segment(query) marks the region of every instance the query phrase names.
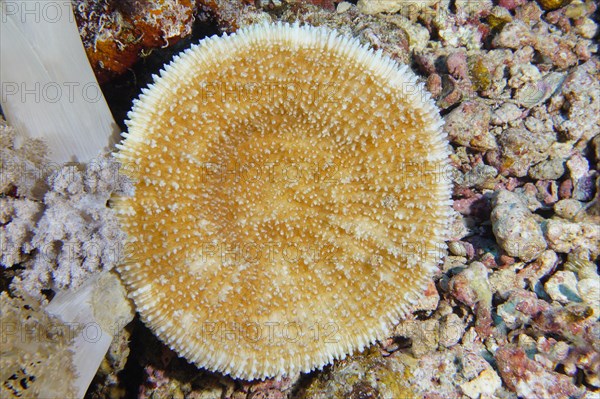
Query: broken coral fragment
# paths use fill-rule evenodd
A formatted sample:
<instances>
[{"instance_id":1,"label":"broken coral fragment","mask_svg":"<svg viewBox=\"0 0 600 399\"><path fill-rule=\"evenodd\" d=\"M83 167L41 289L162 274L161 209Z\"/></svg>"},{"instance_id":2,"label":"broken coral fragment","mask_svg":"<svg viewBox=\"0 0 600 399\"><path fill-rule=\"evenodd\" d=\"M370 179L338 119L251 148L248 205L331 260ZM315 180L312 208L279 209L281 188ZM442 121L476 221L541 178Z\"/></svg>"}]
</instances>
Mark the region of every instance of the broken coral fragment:
<instances>
[{"instance_id":1,"label":"broken coral fragment","mask_svg":"<svg viewBox=\"0 0 600 399\"><path fill-rule=\"evenodd\" d=\"M383 55L325 28L278 25L256 25L228 36L209 38L176 57L135 103L128 124L129 130L117 156L137 183L135 196L114 198L121 224L130 239L126 261L118 268L144 322L173 349L196 365L248 379L287 375L319 368L383 337L423 294L444 247L450 210L450 180L446 177L449 149L437 109L412 72Z\"/></svg>"},{"instance_id":2,"label":"broken coral fragment","mask_svg":"<svg viewBox=\"0 0 600 399\"><path fill-rule=\"evenodd\" d=\"M532 214L521 200L517 194L504 190L499 192L494 198L493 204L494 208L491 215L493 231L498 243L507 254L511 256L518 257L525 261L530 261L535 259L546 249L547 245L541 228Z\"/></svg>"}]
</instances>

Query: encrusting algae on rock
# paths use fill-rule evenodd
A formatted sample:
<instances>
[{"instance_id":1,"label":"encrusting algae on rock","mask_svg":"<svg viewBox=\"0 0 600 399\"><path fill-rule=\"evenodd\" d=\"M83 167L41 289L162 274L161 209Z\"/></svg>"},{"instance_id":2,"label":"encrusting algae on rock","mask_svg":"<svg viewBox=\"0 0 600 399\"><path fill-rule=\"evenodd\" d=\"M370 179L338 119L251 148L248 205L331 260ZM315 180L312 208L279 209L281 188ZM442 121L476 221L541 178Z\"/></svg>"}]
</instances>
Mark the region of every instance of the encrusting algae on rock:
<instances>
[{"instance_id":1,"label":"encrusting algae on rock","mask_svg":"<svg viewBox=\"0 0 600 399\"><path fill-rule=\"evenodd\" d=\"M143 320L170 347L196 365L246 379L290 375L319 368L383 338L422 295L444 250L450 211L449 148L438 111L412 72L380 53L329 30L307 26L266 24L244 28L229 36L209 38L174 58L135 103L117 156L136 183L135 196L113 198L131 249L119 270Z\"/></svg>"}]
</instances>

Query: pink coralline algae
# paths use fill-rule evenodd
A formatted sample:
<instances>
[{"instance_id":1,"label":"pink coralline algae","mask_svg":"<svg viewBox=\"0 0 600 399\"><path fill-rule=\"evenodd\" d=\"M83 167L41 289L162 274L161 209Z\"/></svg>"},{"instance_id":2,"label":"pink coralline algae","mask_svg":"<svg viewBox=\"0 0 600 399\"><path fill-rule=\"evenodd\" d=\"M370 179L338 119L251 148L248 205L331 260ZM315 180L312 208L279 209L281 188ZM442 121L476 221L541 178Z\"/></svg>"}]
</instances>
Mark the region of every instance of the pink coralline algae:
<instances>
[{"instance_id":1,"label":"pink coralline algae","mask_svg":"<svg viewBox=\"0 0 600 399\"><path fill-rule=\"evenodd\" d=\"M551 371L546 370L538 363L528 358L524 349L512 345L508 345L497 350L495 357L500 375L507 386L521 397L536 399L559 398L579 398L583 396L584 391L572 384L571 379L564 375Z\"/></svg>"}]
</instances>

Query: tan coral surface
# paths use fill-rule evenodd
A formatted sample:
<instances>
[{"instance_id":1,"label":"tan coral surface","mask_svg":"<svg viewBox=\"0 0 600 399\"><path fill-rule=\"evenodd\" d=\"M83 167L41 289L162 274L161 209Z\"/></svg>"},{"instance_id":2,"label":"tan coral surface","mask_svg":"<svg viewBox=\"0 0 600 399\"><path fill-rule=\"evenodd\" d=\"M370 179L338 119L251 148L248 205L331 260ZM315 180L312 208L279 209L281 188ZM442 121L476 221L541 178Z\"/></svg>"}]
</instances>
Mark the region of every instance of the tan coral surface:
<instances>
[{"instance_id":1,"label":"tan coral surface","mask_svg":"<svg viewBox=\"0 0 600 399\"><path fill-rule=\"evenodd\" d=\"M144 322L175 351L197 365L247 379L286 375L312 370L362 348L388 332L391 325L406 315L424 290L443 252L450 201L447 141L437 109L412 72L383 55L327 29L281 25L256 25L227 36L207 39L176 57L134 105L118 156L137 183L135 196L114 198L122 226L130 238L128 254L119 269Z\"/></svg>"}]
</instances>

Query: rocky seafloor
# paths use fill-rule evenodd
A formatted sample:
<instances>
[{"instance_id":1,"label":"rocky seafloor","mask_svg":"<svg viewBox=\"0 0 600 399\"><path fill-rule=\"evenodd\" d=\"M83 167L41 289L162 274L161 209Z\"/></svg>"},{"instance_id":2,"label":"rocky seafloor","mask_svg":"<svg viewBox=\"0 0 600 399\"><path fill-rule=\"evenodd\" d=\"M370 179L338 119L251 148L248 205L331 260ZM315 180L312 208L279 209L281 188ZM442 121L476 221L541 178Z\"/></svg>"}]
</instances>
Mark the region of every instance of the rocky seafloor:
<instances>
[{"instance_id":1,"label":"rocky seafloor","mask_svg":"<svg viewBox=\"0 0 600 399\"><path fill-rule=\"evenodd\" d=\"M598 262L600 251L600 59L598 55L598 13L595 1L527 0L472 1L450 0L403 1L399 0L340 2L330 0L184 1L164 0L145 5L128 1L77 1L76 17L87 53L117 119L124 114L147 80L175 52L205 35L226 32L260 21L283 21L325 25L355 37L412 68L425 83L441 111L452 146L454 212L446 257L422 301L415 308L411 318L394 327L387 339L358 354L314 372L284 379L248 382L196 369L161 343L137 318L118 334L85 397L280 399L287 398L600 398L600 280ZM47 287L74 285L89 273L112 267L115 260L106 253L83 265L81 274L62 271L53 266L61 254L37 256L34 249L60 239L73 242L122 240L113 227L114 218L105 204L111 192L127 191L126 182L107 179L96 169L76 173L78 183L65 187L58 172L49 177L43 202L15 196L11 174L3 169L1 228L3 233L3 268L2 289L47 295ZM2 159L27 159L34 164L43 150L36 147L15 150L9 136L2 136ZM51 226L69 224L58 218L76 214L93 223L82 222L72 231L54 231ZM34 269L19 269L19 265L33 257ZM25 194L34 188L18 187Z\"/></svg>"}]
</instances>

